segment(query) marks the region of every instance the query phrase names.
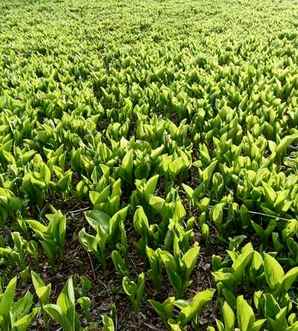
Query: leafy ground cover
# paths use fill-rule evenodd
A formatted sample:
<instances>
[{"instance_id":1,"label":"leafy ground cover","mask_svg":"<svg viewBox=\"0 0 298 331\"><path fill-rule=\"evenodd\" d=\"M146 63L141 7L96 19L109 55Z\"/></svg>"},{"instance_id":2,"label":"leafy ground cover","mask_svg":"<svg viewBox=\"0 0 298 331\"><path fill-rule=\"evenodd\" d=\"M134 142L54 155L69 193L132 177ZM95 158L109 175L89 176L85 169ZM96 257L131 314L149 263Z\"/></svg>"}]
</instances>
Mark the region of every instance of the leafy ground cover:
<instances>
[{"instance_id":1,"label":"leafy ground cover","mask_svg":"<svg viewBox=\"0 0 298 331\"><path fill-rule=\"evenodd\" d=\"M0 330L32 330L119 330L298 331L297 303L298 251L298 2L289 0L239 1L230 0L96 1L5 0L0 3L0 255L1 270Z\"/></svg>"}]
</instances>

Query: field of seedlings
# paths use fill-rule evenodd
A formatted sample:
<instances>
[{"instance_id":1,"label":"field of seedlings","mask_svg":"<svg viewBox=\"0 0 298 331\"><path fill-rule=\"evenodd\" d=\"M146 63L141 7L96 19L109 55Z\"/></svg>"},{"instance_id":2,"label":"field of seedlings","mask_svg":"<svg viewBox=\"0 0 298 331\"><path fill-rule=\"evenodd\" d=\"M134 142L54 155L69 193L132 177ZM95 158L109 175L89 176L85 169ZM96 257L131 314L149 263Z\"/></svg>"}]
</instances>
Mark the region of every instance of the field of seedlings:
<instances>
[{"instance_id":1,"label":"field of seedlings","mask_svg":"<svg viewBox=\"0 0 298 331\"><path fill-rule=\"evenodd\" d=\"M298 331L298 0L1 0L0 8L0 331L167 331Z\"/></svg>"}]
</instances>

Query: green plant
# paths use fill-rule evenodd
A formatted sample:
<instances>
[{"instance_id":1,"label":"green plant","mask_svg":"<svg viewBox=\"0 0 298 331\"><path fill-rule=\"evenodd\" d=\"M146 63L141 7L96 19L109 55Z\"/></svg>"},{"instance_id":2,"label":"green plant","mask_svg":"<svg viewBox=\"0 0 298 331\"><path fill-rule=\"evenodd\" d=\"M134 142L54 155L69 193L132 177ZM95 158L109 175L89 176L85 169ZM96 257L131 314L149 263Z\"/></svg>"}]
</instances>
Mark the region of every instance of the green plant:
<instances>
[{"instance_id":1,"label":"green plant","mask_svg":"<svg viewBox=\"0 0 298 331\"><path fill-rule=\"evenodd\" d=\"M65 331L74 331L81 330L80 323L77 314L75 304L76 304L75 299L73 284L72 278L69 278L65 284L63 289L59 295L56 304L51 304L51 303L44 305L43 310L49 315L51 319L55 320Z\"/></svg>"},{"instance_id":2,"label":"green plant","mask_svg":"<svg viewBox=\"0 0 298 331\"><path fill-rule=\"evenodd\" d=\"M27 263L29 257L32 257L37 260L38 257L37 252L37 244L34 240L28 241L23 238L19 232L12 232L11 235L13 243L13 247L0 247L0 257L7 259L11 263L17 265L20 269L24 269L26 267Z\"/></svg>"},{"instance_id":3,"label":"green plant","mask_svg":"<svg viewBox=\"0 0 298 331\"><path fill-rule=\"evenodd\" d=\"M48 303L51 292L51 284L45 285L44 281L41 278L36 272L32 271L31 272L31 276L33 285L37 296L41 304L42 309L47 303Z\"/></svg>"},{"instance_id":4,"label":"green plant","mask_svg":"<svg viewBox=\"0 0 298 331\"><path fill-rule=\"evenodd\" d=\"M32 163L32 169L27 171L23 178L21 188L31 201L40 203L43 199L45 195L49 188L51 179L51 172L49 168L46 163L44 163L40 155L38 154L33 157Z\"/></svg>"},{"instance_id":5,"label":"green plant","mask_svg":"<svg viewBox=\"0 0 298 331\"><path fill-rule=\"evenodd\" d=\"M44 306L49 303L49 300L51 292L52 285L51 284L45 285L44 281L41 278L36 272L32 271L31 272L31 277L34 289L37 296L39 300L41 307L41 312L44 313ZM49 328L49 321L47 317L48 316L44 316L45 322L45 327L47 331Z\"/></svg>"},{"instance_id":6,"label":"green plant","mask_svg":"<svg viewBox=\"0 0 298 331\"><path fill-rule=\"evenodd\" d=\"M156 312L160 317L165 324L171 328L171 330L181 330L185 327L190 324L193 326L194 330L199 330L199 317L202 310L205 305L212 300L215 291L212 289L208 289L198 293L192 298L189 300L177 300L173 297L170 297L162 303L154 300L148 300L153 307ZM174 310L176 306L179 310L179 313L175 315Z\"/></svg>"},{"instance_id":7,"label":"green plant","mask_svg":"<svg viewBox=\"0 0 298 331\"><path fill-rule=\"evenodd\" d=\"M8 188L0 187L0 220L2 223L6 221L8 217L14 214L19 209L20 209L23 203L22 201L23 200L18 197L10 190Z\"/></svg>"},{"instance_id":8,"label":"green plant","mask_svg":"<svg viewBox=\"0 0 298 331\"><path fill-rule=\"evenodd\" d=\"M114 250L113 249L111 256L114 266L116 270L119 274L123 276L127 276L129 273L128 268L124 259L119 252L120 251Z\"/></svg>"},{"instance_id":9,"label":"green plant","mask_svg":"<svg viewBox=\"0 0 298 331\"><path fill-rule=\"evenodd\" d=\"M218 290L220 294L224 299L229 307L233 307L236 303L236 299L234 295L236 289L244 285L250 284L256 288L263 289L255 292L254 297L255 306L258 310L259 316L263 316L268 321L267 323L270 330L274 330L279 327L285 328L289 326L287 320L291 314L293 308L291 296L291 289L298 277L298 270L296 266L285 273L282 267L274 257L266 253L261 254L253 249L251 244L247 244L241 250L240 254L235 251L228 251L233 263L229 269L227 262L220 260L214 258L213 265L217 270L213 273Z\"/></svg>"},{"instance_id":10,"label":"green plant","mask_svg":"<svg viewBox=\"0 0 298 331\"><path fill-rule=\"evenodd\" d=\"M247 331L257 331L261 329L266 321L266 319L259 319L257 320L252 308L244 298L242 295L237 297L236 304L236 315L227 302L223 303L222 312L224 322L218 320L216 321L218 330L221 331L231 331L235 330L236 322L237 326L240 330Z\"/></svg>"},{"instance_id":11,"label":"green plant","mask_svg":"<svg viewBox=\"0 0 298 331\"><path fill-rule=\"evenodd\" d=\"M160 257L159 250L154 250L146 245L146 255L150 265L149 276L151 279L153 283L156 290L159 290L161 287L161 282L162 274L161 276L162 266L162 262Z\"/></svg>"},{"instance_id":12,"label":"green plant","mask_svg":"<svg viewBox=\"0 0 298 331\"><path fill-rule=\"evenodd\" d=\"M295 329L295 322L297 328L296 317L296 313L289 314L289 311L291 311L291 303L285 306L281 306L277 301L272 294L266 294L261 291L254 292L254 301L255 305L258 310L259 314L261 314L266 317L267 321L267 326L270 330L274 331L283 330L288 330Z\"/></svg>"},{"instance_id":13,"label":"green plant","mask_svg":"<svg viewBox=\"0 0 298 331\"><path fill-rule=\"evenodd\" d=\"M112 184L107 184L106 182L102 184L99 182L97 183L96 188L97 191L89 191L89 197L95 209L97 209L106 213L109 215L114 215L120 208L121 186L121 180L119 179ZM104 187L102 186L107 185Z\"/></svg>"},{"instance_id":14,"label":"green plant","mask_svg":"<svg viewBox=\"0 0 298 331\"><path fill-rule=\"evenodd\" d=\"M28 220L27 223L30 227L35 233L38 237L45 252L48 257L52 262L58 257L62 255L63 253L66 231L66 218L61 212L54 209L54 212L51 214L47 214L46 217L48 220L48 224L46 225L36 220Z\"/></svg>"},{"instance_id":15,"label":"green plant","mask_svg":"<svg viewBox=\"0 0 298 331\"><path fill-rule=\"evenodd\" d=\"M107 246L119 248L121 251L126 250L127 243L124 223L127 213L128 207L126 207L121 209L111 217L107 214L101 211L97 210L88 211L85 215L87 221L92 228L96 231L96 235L92 235L86 232L85 228L82 229L79 234L79 238L81 243L86 250L95 253L98 260L104 267L106 263L106 254Z\"/></svg>"},{"instance_id":16,"label":"green plant","mask_svg":"<svg viewBox=\"0 0 298 331\"><path fill-rule=\"evenodd\" d=\"M111 311L109 315L107 314L100 316L102 317L103 331L115 331L113 330L117 329L117 314L116 307L113 303Z\"/></svg>"},{"instance_id":17,"label":"green plant","mask_svg":"<svg viewBox=\"0 0 298 331\"><path fill-rule=\"evenodd\" d=\"M162 303L155 300L149 300L150 303L163 322L167 325L168 321L173 318L173 311L175 307L176 300L175 297L169 297L163 302Z\"/></svg>"},{"instance_id":18,"label":"green plant","mask_svg":"<svg viewBox=\"0 0 298 331\"><path fill-rule=\"evenodd\" d=\"M230 269L223 268L216 271L212 273L216 282L220 281L229 286L237 286L243 279L247 275L246 270L253 258L254 252L253 248L251 243L248 243L242 248L240 254L235 251L227 251L233 263Z\"/></svg>"},{"instance_id":19,"label":"green plant","mask_svg":"<svg viewBox=\"0 0 298 331\"><path fill-rule=\"evenodd\" d=\"M144 203L149 202L151 196L155 193L159 178L159 175L155 175L148 179L136 179L135 183L136 187L136 191L133 192L131 196L131 200L133 205L141 205Z\"/></svg>"},{"instance_id":20,"label":"green plant","mask_svg":"<svg viewBox=\"0 0 298 331\"><path fill-rule=\"evenodd\" d=\"M277 296L283 296L291 288L293 284L298 278L298 267L291 268L286 274L282 267L275 258L268 254L264 253L264 268L265 278L268 285L271 291Z\"/></svg>"},{"instance_id":21,"label":"green plant","mask_svg":"<svg viewBox=\"0 0 298 331\"><path fill-rule=\"evenodd\" d=\"M77 286L77 290L79 295L78 295L79 297L88 296L89 293L93 286L93 284L91 280L87 277L83 275L84 276L80 276L79 281L79 285Z\"/></svg>"},{"instance_id":22,"label":"green plant","mask_svg":"<svg viewBox=\"0 0 298 331\"><path fill-rule=\"evenodd\" d=\"M255 231L258 236L262 241L265 245L268 241L268 240L272 234L276 227L278 221L275 219L274 219L270 221L265 229L261 226L251 220L252 227L253 227Z\"/></svg>"},{"instance_id":23,"label":"green plant","mask_svg":"<svg viewBox=\"0 0 298 331\"><path fill-rule=\"evenodd\" d=\"M106 315L102 315L103 331L113 331L115 330L114 323L112 318Z\"/></svg>"},{"instance_id":24,"label":"green plant","mask_svg":"<svg viewBox=\"0 0 298 331\"><path fill-rule=\"evenodd\" d=\"M83 297L78 298L77 302L80 306L80 307L82 314L86 319L90 319L91 306L92 306L91 300L90 298L86 296L81 296Z\"/></svg>"},{"instance_id":25,"label":"green plant","mask_svg":"<svg viewBox=\"0 0 298 331\"><path fill-rule=\"evenodd\" d=\"M128 296L132 306L133 310L136 311L136 312L140 310L142 299L143 301L144 291L145 281L145 277L144 273L140 273L142 274L139 274L136 282L131 280L126 276L123 277L122 282L122 287L124 291L127 295Z\"/></svg>"},{"instance_id":26,"label":"green plant","mask_svg":"<svg viewBox=\"0 0 298 331\"><path fill-rule=\"evenodd\" d=\"M34 318L40 309L37 308L32 308L33 304L33 298L32 293L28 292L22 297L15 302L14 301L15 294L16 290L17 279L15 276L8 284L4 292L0 296L0 325L2 330L13 331L24 331L29 329Z\"/></svg>"},{"instance_id":27,"label":"green plant","mask_svg":"<svg viewBox=\"0 0 298 331\"><path fill-rule=\"evenodd\" d=\"M133 220L133 223L135 231L141 236L141 238L138 243L138 247L141 253L144 254L146 246L148 245L149 241L153 239L154 237L154 233L158 231L158 227L155 223L150 225L147 217L142 206L138 206L135 212Z\"/></svg>"},{"instance_id":28,"label":"green plant","mask_svg":"<svg viewBox=\"0 0 298 331\"><path fill-rule=\"evenodd\" d=\"M175 290L176 296L181 299L186 289L191 283L190 277L198 259L199 255L200 248L196 242L184 255L179 251L174 255L165 250L158 249L158 253L162 263L166 271L171 284Z\"/></svg>"}]
</instances>

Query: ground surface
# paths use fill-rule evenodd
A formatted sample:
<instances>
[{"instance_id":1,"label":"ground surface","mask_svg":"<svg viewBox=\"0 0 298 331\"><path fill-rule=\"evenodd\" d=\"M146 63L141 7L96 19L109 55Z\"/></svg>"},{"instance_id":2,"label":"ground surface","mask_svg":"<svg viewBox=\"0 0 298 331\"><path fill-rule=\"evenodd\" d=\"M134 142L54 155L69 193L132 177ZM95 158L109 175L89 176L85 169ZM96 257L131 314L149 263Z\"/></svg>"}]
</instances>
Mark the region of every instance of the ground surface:
<instances>
[{"instance_id":1,"label":"ground surface","mask_svg":"<svg viewBox=\"0 0 298 331\"><path fill-rule=\"evenodd\" d=\"M216 289L211 302L205 307L197 321L203 331L216 324L215 319L224 321L221 305L226 301L235 313L241 311L236 297L244 296L258 320L264 319L261 330L298 330L295 280L297 278L298 166L298 1L246 1L218 0L174 1L97 1L93 0L57 1L4 1L0 3L0 160L1 272L3 289L14 276L18 276L16 300L22 297L28 289L34 295L32 307L40 305L29 272L34 269L52 289L48 302L54 303L67 280L73 277L76 298L88 296L91 305L86 313L77 303L76 310L82 327L98 330L102 328L101 315L110 313L113 303L117 307L116 330L166 330L170 324L163 323L148 299L162 301L171 296L179 296L171 277L175 270L160 255L171 254L179 266L176 271L184 285L182 256L197 242L200 252L188 277L191 282L179 297L187 299L208 288ZM140 273L145 272L145 288L138 312L134 312L122 285L123 273L115 268L110 256L113 250L120 252L128 269L129 278L135 281ZM45 313L39 312L30 317L29 330L46 330L46 320L51 331L61 327ZM161 277L161 289L153 285L151 267L145 249L146 245L155 251ZM196 330L194 317L186 324L179 319L177 306L170 318L177 321L171 330ZM96 227L86 221L91 210L100 210L106 214L96 218ZM278 280L291 269L291 286L278 285ZM235 260L244 245L249 252L238 268ZM112 215L126 207L126 217ZM274 324L273 320L282 309L284 316ZM16 320L32 310L18 314L11 308ZM29 220L51 225L46 229ZM239 317L234 326L244 329ZM218 255L221 262L212 261L212 255ZM259 305L256 299L258 291L262 291ZM100 253L105 240L106 246L102 257ZM266 252L275 257L272 263ZM50 213L55 220L45 218ZM59 216L52 207L64 214ZM272 304L272 295L278 301ZM66 219L65 235L63 225Z\"/></svg>"}]
</instances>

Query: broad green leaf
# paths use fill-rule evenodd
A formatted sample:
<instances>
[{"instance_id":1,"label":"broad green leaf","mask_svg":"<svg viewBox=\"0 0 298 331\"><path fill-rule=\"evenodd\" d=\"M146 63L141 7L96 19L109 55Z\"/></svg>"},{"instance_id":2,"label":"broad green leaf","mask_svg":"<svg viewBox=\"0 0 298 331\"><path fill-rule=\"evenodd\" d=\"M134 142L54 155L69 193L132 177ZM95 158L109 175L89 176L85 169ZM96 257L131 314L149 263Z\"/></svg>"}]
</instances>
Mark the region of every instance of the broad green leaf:
<instances>
[{"instance_id":1,"label":"broad green leaf","mask_svg":"<svg viewBox=\"0 0 298 331\"><path fill-rule=\"evenodd\" d=\"M282 281L284 276L284 272L283 269L276 259L270 255L266 253L264 253L264 266L265 276L267 283L271 289L274 289L281 284Z\"/></svg>"},{"instance_id":2,"label":"broad green leaf","mask_svg":"<svg viewBox=\"0 0 298 331\"><path fill-rule=\"evenodd\" d=\"M114 265L116 270L121 274L124 275L128 275L128 269L123 258L117 250L114 250L111 255L112 259Z\"/></svg>"},{"instance_id":3,"label":"broad green leaf","mask_svg":"<svg viewBox=\"0 0 298 331\"><path fill-rule=\"evenodd\" d=\"M108 184L101 192L93 191L89 191L89 197L91 202L93 206L95 206L101 202L105 201L108 197L110 193L110 187Z\"/></svg>"},{"instance_id":4,"label":"broad green leaf","mask_svg":"<svg viewBox=\"0 0 298 331\"><path fill-rule=\"evenodd\" d=\"M217 329L219 331L225 331L225 329L224 325L220 320L216 319L216 323ZM207 331L215 331L215 328L213 327L209 327L208 326Z\"/></svg>"},{"instance_id":5,"label":"broad green leaf","mask_svg":"<svg viewBox=\"0 0 298 331\"><path fill-rule=\"evenodd\" d=\"M172 319L171 318L168 322L169 328L170 326L170 331L185 331L185 329L177 322Z\"/></svg>"},{"instance_id":6,"label":"broad green leaf","mask_svg":"<svg viewBox=\"0 0 298 331\"><path fill-rule=\"evenodd\" d=\"M267 199L270 203L274 204L274 203L276 199L276 194L275 192L270 185L264 182L262 182L262 184L264 188L264 192Z\"/></svg>"},{"instance_id":7,"label":"broad green leaf","mask_svg":"<svg viewBox=\"0 0 298 331\"><path fill-rule=\"evenodd\" d=\"M30 327L32 323L34 318L39 311L39 309L35 307L31 313L24 316L19 319L13 323L13 327L16 328L16 331L26 331Z\"/></svg>"},{"instance_id":8,"label":"broad green leaf","mask_svg":"<svg viewBox=\"0 0 298 331\"><path fill-rule=\"evenodd\" d=\"M282 286L285 291L287 291L291 288L293 283L298 279L298 267L293 267L295 268L290 269L284 276L282 280Z\"/></svg>"},{"instance_id":9,"label":"broad green leaf","mask_svg":"<svg viewBox=\"0 0 298 331\"><path fill-rule=\"evenodd\" d=\"M175 304L175 298L173 297L169 297L162 303L159 302L154 300L149 300L149 302L152 306L156 312L163 321L165 323L172 317L173 311Z\"/></svg>"},{"instance_id":10,"label":"broad green leaf","mask_svg":"<svg viewBox=\"0 0 298 331\"><path fill-rule=\"evenodd\" d=\"M199 256L200 248L196 243L192 248L191 248L183 255L182 260L186 268L186 278L188 279L191 273L194 268Z\"/></svg>"},{"instance_id":11,"label":"broad green leaf","mask_svg":"<svg viewBox=\"0 0 298 331\"><path fill-rule=\"evenodd\" d=\"M169 269L167 269L167 272L171 285L174 287L176 296L177 298L181 298L183 296L185 287L186 287L187 283L185 283L185 281L180 275L178 272L174 272Z\"/></svg>"},{"instance_id":12,"label":"broad green leaf","mask_svg":"<svg viewBox=\"0 0 298 331\"><path fill-rule=\"evenodd\" d=\"M115 330L114 323L111 317L110 317L106 315L102 315L102 319L103 327L102 331L113 331Z\"/></svg>"},{"instance_id":13,"label":"broad green leaf","mask_svg":"<svg viewBox=\"0 0 298 331\"><path fill-rule=\"evenodd\" d=\"M51 290L51 284L49 284L46 286L41 278L38 274L33 271L31 271L31 275L34 288L39 299L43 305L47 303Z\"/></svg>"},{"instance_id":14,"label":"broad green leaf","mask_svg":"<svg viewBox=\"0 0 298 331\"><path fill-rule=\"evenodd\" d=\"M63 312L61 308L57 305L53 304L48 304L44 306L44 309L49 316L54 320L60 324L62 326L64 325Z\"/></svg>"},{"instance_id":15,"label":"broad green leaf","mask_svg":"<svg viewBox=\"0 0 298 331\"><path fill-rule=\"evenodd\" d=\"M141 235L146 237L148 235L149 229L149 224L148 219L146 215L142 206L139 206L136 211L134 215L133 222L134 227L137 232Z\"/></svg>"},{"instance_id":16,"label":"broad green leaf","mask_svg":"<svg viewBox=\"0 0 298 331\"><path fill-rule=\"evenodd\" d=\"M137 281L137 290L136 294L137 306L139 306L142 300L144 295L145 281L145 275L143 272L139 274Z\"/></svg>"},{"instance_id":17,"label":"broad green leaf","mask_svg":"<svg viewBox=\"0 0 298 331\"><path fill-rule=\"evenodd\" d=\"M93 229L97 230L98 227L101 227L103 232L108 232L109 226L109 222L110 216L107 214L99 210L93 210L91 211L87 211L85 214L86 219L88 222L93 228Z\"/></svg>"},{"instance_id":18,"label":"broad green leaf","mask_svg":"<svg viewBox=\"0 0 298 331\"><path fill-rule=\"evenodd\" d=\"M287 327L286 331L297 331L298 329L298 321L295 322L291 325Z\"/></svg>"},{"instance_id":19,"label":"broad green leaf","mask_svg":"<svg viewBox=\"0 0 298 331\"><path fill-rule=\"evenodd\" d=\"M285 307L281 309L280 310L273 318L270 318L269 316L268 320L271 327L273 331L286 330L287 326L288 326L287 319L287 315L288 311L287 307Z\"/></svg>"},{"instance_id":20,"label":"broad green leaf","mask_svg":"<svg viewBox=\"0 0 298 331\"><path fill-rule=\"evenodd\" d=\"M223 209L225 205L224 203L217 203L213 208L211 214L212 219L216 226L220 226L222 224L223 220Z\"/></svg>"},{"instance_id":21,"label":"broad green leaf","mask_svg":"<svg viewBox=\"0 0 298 331\"><path fill-rule=\"evenodd\" d=\"M255 320L254 313L251 307L247 302L242 295L237 297L236 306L237 304L237 320L241 331L249 331L253 324Z\"/></svg>"},{"instance_id":22,"label":"broad green leaf","mask_svg":"<svg viewBox=\"0 0 298 331\"><path fill-rule=\"evenodd\" d=\"M98 248L98 238L94 236L87 233L85 229L86 228L84 228L80 230L79 234L79 238L80 242L84 247L87 251L92 252L97 252Z\"/></svg>"},{"instance_id":23,"label":"broad green leaf","mask_svg":"<svg viewBox=\"0 0 298 331\"><path fill-rule=\"evenodd\" d=\"M15 319L18 319L23 316L29 313L33 304L33 296L28 290L27 293L15 303L14 304L12 309L11 310Z\"/></svg>"},{"instance_id":24,"label":"broad green leaf","mask_svg":"<svg viewBox=\"0 0 298 331\"><path fill-rule=\"evenodd\" d=\"M134 155L132 149L125 154L125 155L122 161L122 170L123 168L128 177L127 179L131 178L132 177L133 167L133 159Z\"/></svg>"},{"instance_id":25,"label":"broad green leaf","mask_svg":"<svg viewBox=\"0 0 298 331\"><path fill-rule=\"evenodd\" d=\"M165 266L166 270L170 272L174 272L177 271L177 264L175 259L169 252L165 250L160 250L159 248L158 252L159 256L160 256L161 260Z\"/></svg>"},{"instance_id":26,"label":"broad green leaf","mask_svg":"<svg viewBox=\"0 0 298 331\"><path fill-rule=\"evenodd\" d=\"M193 297L191 301L186 307L182 309L178 317L182 324L183 325L185 325L190 321L197 315L199 315L201 311L205 304L212 300L215 290L211 289L206 290L198 293Z\"/></svg>"},{"instance_id":27,"label":"broad green leaf","mask_svg":"<svg viewBox=\"0 0 298 331\"><path fill-rule=\"evenodd\" d=\"M175 203L175 207L173 215L173 219L179 221L183 219L186 215L186 211L183 205L181 200L179 198Z\"/></svg>"},{"instance_id":28,"label":"broad green leaf","mask_svg":"<svg viewBox=\"0 0 298 331\"><path fill-rule=\"evenodd\" d=\"M15 276L8 284L5 291L2 296L0 302L0 315L4 315L4 316L8 315L12 306L15 294L17 279Z\"/></svg>"},{"instance_id":29,"label":"broad green leaf","mask_svg":"<svg viewBox=\"0 0 298 331\"><path fill-rule=\"evenodd\" d=\"M59 295L57 300L57 304L63 313L63 314L70 313L70 319L73 324L75 319L74 313L75 315L75 303L74 290L72 278L69 278L65 284L63 289Z\"/></svg>"},{"instance_id":30,"label":"broad green leaf","mask_svg":"<svg viewBox=\"0 0 298 331\"><path fill-rule=\"evenodd\" d=\"M160 175L156 175L152 177L146 182L144 189L145 194L147 198L154 193L158 182L159 176Z\"/></svg>"},{"instance_id":31,"label":"broad green leaf","mask_svg":"<svg viewBox=\"0 0 298 331\"><path fill-rule=\"evenodd\" d=\"M46 226L40 222L35 220L28 220L27 222L32 229L37 234L41 237L42 237L45 235L43 234L47 232L47 226Z\"/></svg>"},{"instance_id":32,"label":"broad green leaf","mask_svg":"<svg viewBox=\"0 0 298 331\"><path fill-rule=\"evenodd\" d=\"M193 199L193 194L194 190L189 186L183 183L182 186L187 195L189 199Z\"/></svg>"},{"instance_id":33,"label":"broad green leaf","mask_svg":"<svg viewBox=\"0 0 298 331\"><path fill-rule=\"evenodd\" d=\"M208 165L208 167L204 170L202 174L202 178L204 183L209 183L212 177L214 171L218 162L216 159L215 161L214 161Z\"/></svg>"},{"instance_id":34,"label":"broad green leaf","mask_svg":"<svg viewBox=\"0 0 298 331\"><path fill-rule=\"evenodd\" d=\"M225 331L234 331L235 319L235 315L232 309L227 302L224 302L222 309L222 312L224 320Z\"/></svg>"},{"instance_id":35,"label":"broad green leaf","mask_svg":"<svg viewBox=\"0 0 298 331\"><path fill-rule=\"evenodd\" d=\"M198 202L198 206L201 211L207 211L210 201L210 199L206 197L205 197Z\"/></svg>"},{"instance_id":36,"label":"broad green leaf","mask_svg":"<svg viewBox=\"0 0 298 331\"><path fill-rule=\"evenodd\" d=\"M272 294L267 294L267 293L262 295L262 301L264 308L264 314L267 318L270 317L274 318L278 313L280 311L280 307L278 303Z\"/></svg>"},{"instance_id":37,"label":"broad green leaf","mask_svg":"<svg viewBox=\"0 0 298 331\"><path fill-rule=\"evenodd\" d=\"M161 198L156 196L152 196L149 201L150 206L155 210L159 212L161 211L165 203L165 200Z\"/></svg>"},{"instance_id":38,"label":"broad green leaf","mask_svg":"<svg viewBox=\"0 0 298 331\"><path fill-rule=\"evenodd\" d=\"M121 209L116 213L113 216L110 220L109 223L109 235L110 235L112 239L114 235L119 233L119 226L121 229L121 225L125 220L128 210L129 206L127 206Z\"/></svg>"},{"instance_id":39,"label":"broad green leaf","mask_svg":"<svg viewBox=\"0 0 298 331\"><path fill-rule=\"evenodd\" d=\"M294 133L294 134L286 136L287 137L282 138L282 139L278 145L277 144L276 150L276 154L278 158L281 158L284 154L290 145L294 142L298 140L298 133Z\"/></svg>"},{"instance_id":40,"label":"broad green leaf","mask_svg":"<svg viewBox=\"0 0 298 331\"><path fill-rule=\"evenodd\" d=\"M252 262L251 260L250 270L255 273L256 272L263 266L263 259L260 253L256 251L253 252Z\"/></svg>"},{"instance_id":41,"label":"broad green leaf","mask_svg":"<svg viewBox=\"0 0 298 331\"><path fill-rule=\"evenodd\" d=\"M247 266L250 262L253 256L254 252L252 245L249 243L243 247L241 252L240 256L236 258L236 259L233 263L232 267L234 271L233 273L233 277L235 280L236 281L240 281L244 273Z\"/></svg>"},{"instance_id":42,"label":"broad green leaf","mask_svg":"<svg viewBox=\"0 0 298 331\"><path fill-rule=\"evenodd\" d=\"M261 330L261 329L266 322L266 319L262 319L255 321L252 326L251 329L251 331L257 331Z\"/></svg>"}]
</instances>

